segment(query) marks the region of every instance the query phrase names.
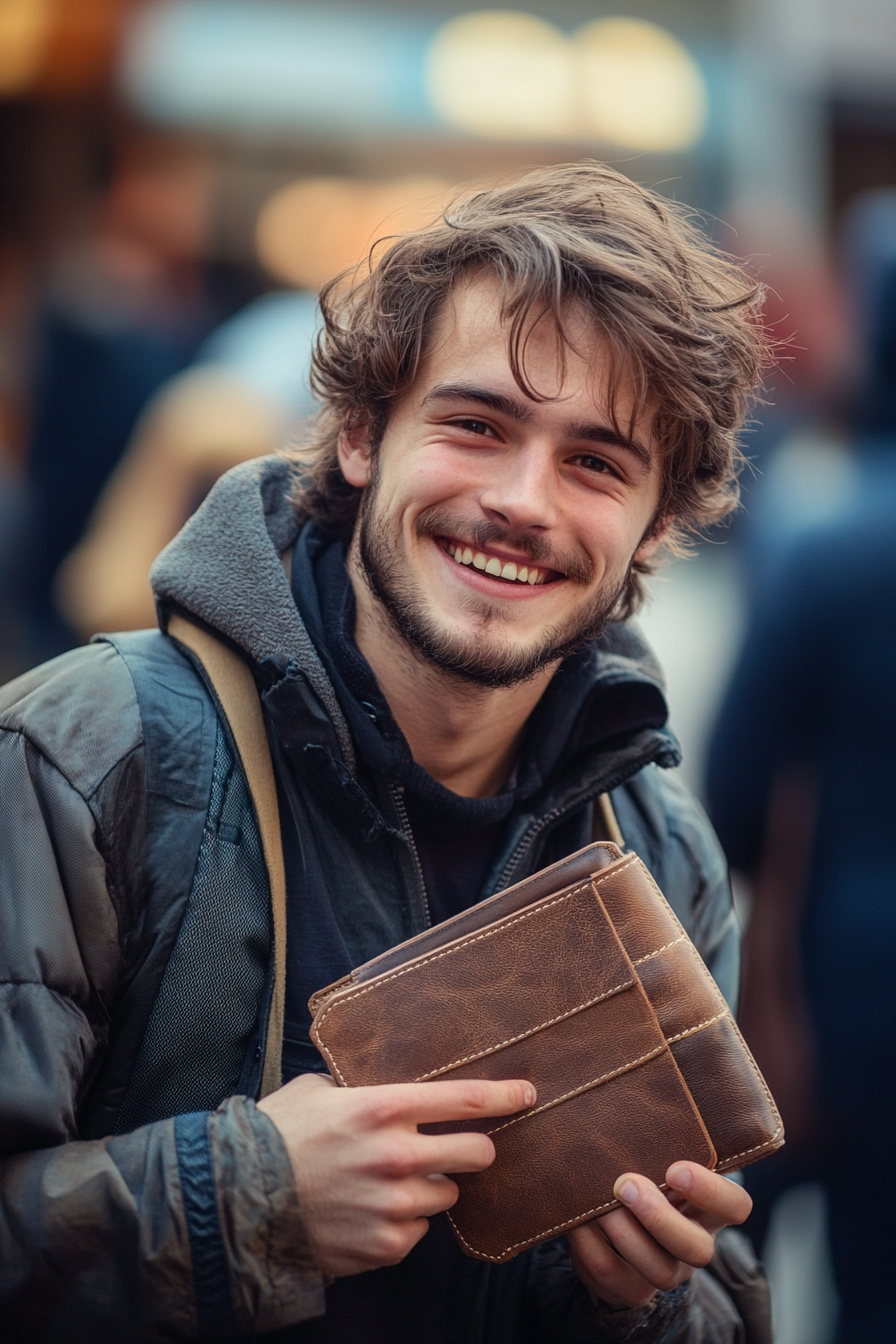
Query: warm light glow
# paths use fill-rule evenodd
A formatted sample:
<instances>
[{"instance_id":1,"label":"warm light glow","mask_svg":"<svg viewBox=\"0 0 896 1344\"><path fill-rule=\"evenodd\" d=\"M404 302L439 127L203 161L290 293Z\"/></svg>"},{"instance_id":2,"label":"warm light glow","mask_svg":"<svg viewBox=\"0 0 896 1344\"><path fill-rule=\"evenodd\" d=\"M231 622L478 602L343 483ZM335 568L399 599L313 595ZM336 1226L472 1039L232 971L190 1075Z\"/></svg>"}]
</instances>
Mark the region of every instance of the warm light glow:
<instances>
[{"instance_id":1,"label":"warm light glow","mask_svg":"<svg viewBox=\"0 0 896 1344\"><path fill-rule=\"evenodd\" d=\"M29 87L42 63L51 27L53 0L0 0L0 95L16 94Z\"/></svg>"},{"instance_id":2,"label":"warm light glow","mask_svg":"<svg viewBox=\"0 0 896 1344\"><path fill-rule=\"evenodd\" d=\"M427 92L434 111L444 123L470 133L501 139L595 139L628 149L673 151L690 147L701 135L706 119L706 91L699 68L685 47L667 31L647 21L608 17L588 24L570 40L546 20L511 11L482 11L451 20L438 31L428 50L425 74Z\"/></svg>"},{"instance_id":3,"label":"warm light glow","mask_svg":"<svg viewBox=\"0 0 896 1344\"><path fill-rule=\"evenodd\" d=\"M561 138L573 132L575 119L575 74L568 40L551 24L532 15L508 11L485 11L457 17L439 29L428 50L425 71L426 88L432 107L446 124L478 135L527 140Z\"/></svg>"},{"instance_id":4,"label":"warm light glow","mask_svg":"<svg viewBox=\"0 0 896 1344\"><path fill-rule=\"evenodd\" d=\"M584 121L590 133L631 149L672 151L689 148L701 136L706 120L706 91L699 68L685 47L673 35L653 24L636 19L610 18L587 24L573 39L580 63Z\"/></svg>"},{"instance_id":5,"label":"warm light glow","mask_svg":"<svg viewBox=\"0 0 896 1344\"><path fill-rule=\"evenodd\" d=\"M436 219L451 193L448 182L433 176L413 176L386 183L375 183L324 177L307 179L282 188L267 201L260 212L256 228L256 246L261 263L276 279L300 288L315 290L335 275L365 258L376 238L416 229Z\"/></svg>"}]
</instances>

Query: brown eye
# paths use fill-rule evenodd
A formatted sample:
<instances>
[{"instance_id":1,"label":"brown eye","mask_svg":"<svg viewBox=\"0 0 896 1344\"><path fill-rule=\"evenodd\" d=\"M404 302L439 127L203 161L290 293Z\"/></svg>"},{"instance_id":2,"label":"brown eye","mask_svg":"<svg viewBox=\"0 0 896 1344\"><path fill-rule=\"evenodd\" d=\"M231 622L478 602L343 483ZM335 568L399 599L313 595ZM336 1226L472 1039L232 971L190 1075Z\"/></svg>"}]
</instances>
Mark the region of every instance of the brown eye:
<instances>
[{"instance_id":1,"label":"brown eye","mask_svg":"<svg viewBox=\"0 0 896 1344\"><path fill-rule=\"evenodd\" d=\"M615 469L607 460L600 457L590 455L584 456L577 458L578 463L588 471L592 471L596 473L618 475L618 473Z\"/></svg>"}]
</instances>

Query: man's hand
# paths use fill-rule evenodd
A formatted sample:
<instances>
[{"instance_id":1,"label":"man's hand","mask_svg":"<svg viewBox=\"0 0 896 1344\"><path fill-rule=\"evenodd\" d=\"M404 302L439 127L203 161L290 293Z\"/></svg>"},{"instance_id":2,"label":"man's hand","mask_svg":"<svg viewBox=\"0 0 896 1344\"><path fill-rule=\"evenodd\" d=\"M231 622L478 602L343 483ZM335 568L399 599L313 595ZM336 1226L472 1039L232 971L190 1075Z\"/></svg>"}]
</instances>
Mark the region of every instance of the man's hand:
<instances>
[{"instance_id":1,"label":"man's hand","mask_svg":"<svg viewBox=\"0 0 896 1344\"><path fill-rule=\"evenodd\" d=\"M426 1232L429 1217L453 1206L459 1190L445 1173L482 1171L492 1163L496 1152L490 1137L476 1132L436 1135L418 1133L419 1124L507 1115L532 1106L536 1089L524 1081L448 1081L341 1089L320 1075L303 1075L258 1103L280 1131L290 1156L299 1197L320 1270L329 1276L347 1276L401 1261Z\"/></svg>"},{"instance_id":2,"label":"man's hand","mask_svg":"<svg viewBox=\"0 0 896 1344\"><path fill-rule=\"evenodd\" d=\"M636 1307L648 1303L657 1290L670 1290L690 1277L694 1269L708 1264L714 1252L714 1234L727 1225L743 1223L753 1206L749 1195L741 1186L692 1162L676 1162L665 1173L670 1192L664 1194L646 1176L625 1174L617 1180L613 1193L626 1206L573 1230L568 1236L574 1270L595 1299L612 1307Z\"/></svg>"}]
</instances>

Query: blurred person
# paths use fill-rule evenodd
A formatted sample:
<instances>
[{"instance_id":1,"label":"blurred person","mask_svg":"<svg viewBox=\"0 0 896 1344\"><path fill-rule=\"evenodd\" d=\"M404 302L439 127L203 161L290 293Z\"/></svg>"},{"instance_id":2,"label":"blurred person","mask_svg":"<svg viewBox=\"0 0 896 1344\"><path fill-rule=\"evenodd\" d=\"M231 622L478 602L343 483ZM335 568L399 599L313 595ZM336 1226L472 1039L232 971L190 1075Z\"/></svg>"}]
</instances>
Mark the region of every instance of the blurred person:
<instances>
[{"instance_id":1,"label":"blurred person","mask_svg":"<svg viewBox=\"0 0 896 1344\"><path fill-rule=\"evenodd\" d=\"M590 842L598 797L608 789L626 841L645 859L729 999L736 993L737 937L723 856L701 810L669 768L679 761L654 660L628 621L660 548L727 514L736 502L737 435L766 358L756 287L672 206L599 163L553 167L465 200L447 219L393 241L354 287L325 289L313 381L323 407L300 451L230 471L153 567L161 630L111 636L29 673L0 694L4 1016L1 1070L3 1320L24 1337L63 1340L218 1338L274 1332L280 1340L420 1344L642 1340L645 1344L769 1344L764 1279L735 1226L750 1205L739 1184L687 1161L669 1167L667 1196L638 1172L619 1177L621 1207L499 1267L463 1257L443 1215L458 1196L451 1174L488 1167L495 1150L482 1133L420 1134L421 1122L509 1114L535 1102L525 1080L337 1089L309 1038L309 994L399 941ZM165 629L174 613L220 635L251 667L261 700L279 795L286 883L286 963L273 956L269 886L244 772L200 669ZM266 1057L278 1076L261 1096Z\"/></svg>"},{"instance_id":2,"label":"blurred person","mask_svg":"<svg viewBox=\"0 0 896 1344\"><path fill-rule=\"evenodd\" d=\"M153 559L173 538L221 474L239 463L274 451L307 420L315 408L308 381L312 343L317 325L317 297L298 291L264 295L214 331L197 352L194 365L162 386L142 415L129 446L100 497L83 538L62 565L55 584L58 606L73 628L86 640L96 631L136 629L153 622L155 615L149 572Z\"/></svg>"},{"instance_id":3,"label":"blurred person","mask_svg":"<svg viewBox=\"0 0 896 1344\"><path fill-rule=\"evenodd\" d=\"M31 341L29 291L30 270L25 252L17 239L5 237L0 230L0 681L8 680L27 667L25 616L22 600L24 581L22 561L27 535L27 497L24 476L24 420L23 393Z\"/></svg>"},{"instance_id":4,"label":"blurred person","mask_svg":"<svg viewBox=\"0 0 896 1344\"><path fill-rule=\"evenodd\" d=\"M72 647L77 638L55 606L52 583L60 562L78 540L102 488L121 457L138 418L155 389L189 363L199 342L230 309L230 293L217 294L215 279L204 259L212 182L212 166L203 146L176 137L142 132L129 136L116 151L110 179L75 237L59 248L49 267L37 323L30 400L27 464L28 542L23 560L32 662Z\"/></svg>"},{"instance_id":5,"label":"blurred person","mask_svg":"<svg viewBox=\"0 0 896 1344\"><path fill-rule=\"evenodd\" d=\"M758 586L746 641L713 737L708 782L710 810L732 864L751 878L754 899L746 941L741 1023L788 1125L789 1148L746 1177L757 1204L750 1227L761 1247L774 1199L792 1184L820 1180L827 1194L831 1254L841 1305L837 1344L882 1344L893 1337L888 1270L896 1250L888 1206L896 1191L891 1164L879 1161L889 1139L896 1072L896 1025L891 984L896 945L896 787L893 776L896 728L896 192L882 192L856 203L847 230L847 272L859 318L865 373L852 407L855 436L838 497L829 499L823 516L808 518L778 502L780 518Z\"/></svg>"},{"instance_id":6,"label":"blurred person","mask_svg":"<svg viewBox=\"0 0 896 1344\"><path fill-rule=\"evenodd\" d=\"M8 457L4 455L2 442L0 442L0 681L9 679L20 671L23 663L24 633L23 629L24 617L20 604L21 578L19 563L25 533L26 515L25 497L21 477Z\"/></svg>"}]
</instances>

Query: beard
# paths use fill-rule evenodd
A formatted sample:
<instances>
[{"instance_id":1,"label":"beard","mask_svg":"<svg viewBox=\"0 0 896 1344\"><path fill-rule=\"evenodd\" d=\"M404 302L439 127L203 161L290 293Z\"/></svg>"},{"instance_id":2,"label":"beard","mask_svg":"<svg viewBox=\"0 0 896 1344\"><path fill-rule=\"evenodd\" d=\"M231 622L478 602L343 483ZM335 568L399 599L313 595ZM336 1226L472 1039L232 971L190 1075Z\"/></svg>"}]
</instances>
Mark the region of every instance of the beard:
<instances>
[{"instance_id":1,"label":"beard","mask_svg":"<svg viewBox=\"0 0 896 1344\"><path fill-rule=\"evenodd\" d=\"M490 599L471 593L462 605L477 626L473 633L460 634L441 623L430 613L422 586L409 575L402 559L400 529L378 511L377 482L375 474L362 498L357 534L358 550L366 583L396 632L422 658L465 682L488 688L509 687L528 680L596 639L603 631L625 587L626 575L618 584L601 586L582 608L526 645L501 636L501 628L513 614ZM539 538L483 521L473 525L435 506L421 512L415 528L418 537L458 536L474 542L480 550L501 541L540 566L561 572L567 581L587 584L593 575L593 565L585 553L560 554Z\"/></svg>"}]
</instances>

